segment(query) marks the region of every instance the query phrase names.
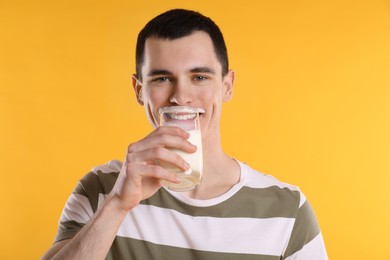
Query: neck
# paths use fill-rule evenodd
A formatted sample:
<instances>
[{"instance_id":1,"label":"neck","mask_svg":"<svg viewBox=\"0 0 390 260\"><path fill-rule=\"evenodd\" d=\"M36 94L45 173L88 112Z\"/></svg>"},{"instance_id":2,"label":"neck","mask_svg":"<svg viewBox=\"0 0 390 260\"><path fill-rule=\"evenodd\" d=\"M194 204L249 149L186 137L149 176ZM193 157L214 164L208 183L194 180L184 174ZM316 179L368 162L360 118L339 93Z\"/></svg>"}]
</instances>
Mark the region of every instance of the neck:
<instances>
[{"instance_id":1,"label":"neck","mask_svg":"<svg viewBox=\"0 0 390 260\"><path fill-rule=\"evenodd\" d=\"M238 163L223 151L220 141L220 138L212 138L208 137L203 139L203 174L201 183L199 187L187 193L189 197L196 199L210 199L221 195L226 192L239 182L240 176L240 169Z\"/></svg>"}]
</instances>

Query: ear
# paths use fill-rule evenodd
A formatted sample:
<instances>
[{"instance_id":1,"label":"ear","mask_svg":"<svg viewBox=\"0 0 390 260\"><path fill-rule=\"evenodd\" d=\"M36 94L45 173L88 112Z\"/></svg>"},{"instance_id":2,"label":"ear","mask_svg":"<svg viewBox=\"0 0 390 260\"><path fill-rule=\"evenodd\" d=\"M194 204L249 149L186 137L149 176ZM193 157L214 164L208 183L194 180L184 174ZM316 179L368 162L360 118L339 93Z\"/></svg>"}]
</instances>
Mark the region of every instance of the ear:
<instances>
[{"instance_id":1,"label":"ear","mask_svg":"<svg viewBox=\"0 0 390 260\"><path fill-rule=\"evenodd\" d=\"M226 102L230 101L232 99L234 83L235 79L235 73L233 70L229 70L227 74L225 75L223 84L224 86L223 101Z\"/></svg>"},{"instance_id":2,"label":"ear","mask_svg":"<svg viewBox=\"0 0 390 260\"><path fill-rule=\"evenodd\" d=\"M132 84L137 100L137 101L140 105L144 105L142 93L142 85L140 81L134 73L132 76Z\"/></svg>"}]
</instances>

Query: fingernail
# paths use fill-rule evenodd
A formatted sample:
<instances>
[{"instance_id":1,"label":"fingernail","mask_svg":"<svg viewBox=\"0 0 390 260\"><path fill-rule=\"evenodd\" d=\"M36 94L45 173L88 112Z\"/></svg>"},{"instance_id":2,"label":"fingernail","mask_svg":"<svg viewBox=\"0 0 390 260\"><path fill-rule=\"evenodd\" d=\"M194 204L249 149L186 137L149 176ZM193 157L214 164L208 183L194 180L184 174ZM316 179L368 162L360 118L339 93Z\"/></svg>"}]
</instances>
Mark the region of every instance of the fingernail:
<instances>
[{"instance_id":1,"label":"fingernail","mask_svg":"<svg viewBox=\"0 0 390 260\"><path fill-rule=\"evenodd\" d=\"M190 164L186 162L184 162L184 165L186 169L190 168Z\"/></svg>"},{"instance_id":2,"label":"fingernail","mask_svg":"<svg viewBox=\"0 0 390 260\"><path fill-rule=\"evenodd\" d=\"M176 176L176 181L179 183L182 181L181 178L177 177Z\"/></svg>"}]
</instances>

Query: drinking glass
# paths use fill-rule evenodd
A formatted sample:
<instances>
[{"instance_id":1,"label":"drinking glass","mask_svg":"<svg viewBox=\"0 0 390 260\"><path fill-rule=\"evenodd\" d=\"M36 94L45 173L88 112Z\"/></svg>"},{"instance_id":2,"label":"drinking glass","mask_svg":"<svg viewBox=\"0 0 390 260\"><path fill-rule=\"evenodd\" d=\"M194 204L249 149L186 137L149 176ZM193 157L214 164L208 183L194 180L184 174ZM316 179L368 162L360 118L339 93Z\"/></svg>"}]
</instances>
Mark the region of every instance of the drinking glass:
<instances>
[{"instance_id":1,"label":"drinking glass","mask_svg":"<svg viewBox=\"0 0 390 260\"><path fill-rule=\"evenodd\" d=\"M160 108L160 126L176 126L181 128L190 134L188 141L198 147L195 153L188 153L175 149L170 149L182 157L185 161L189 163L190 167L186 172L169 163L165 162L160 162L160 165L165 168L176 173L181 179L181 183L174 183L162 180L162 184L172 190L177 191L187 191L197 187L201 181L203 170L203 163L202 140L199 119L199 113L204 112L202 109L183 106L173 106L169 107Z\"/></svg>"}]
</instances>

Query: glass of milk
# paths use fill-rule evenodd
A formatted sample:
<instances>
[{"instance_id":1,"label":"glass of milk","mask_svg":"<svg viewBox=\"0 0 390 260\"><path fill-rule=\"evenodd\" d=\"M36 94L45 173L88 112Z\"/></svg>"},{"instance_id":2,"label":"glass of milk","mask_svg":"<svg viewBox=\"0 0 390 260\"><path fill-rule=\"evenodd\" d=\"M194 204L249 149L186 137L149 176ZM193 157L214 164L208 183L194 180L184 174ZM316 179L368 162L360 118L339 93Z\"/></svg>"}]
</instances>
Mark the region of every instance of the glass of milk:
<instances>
[{"instance_id":1,"label":"glass of milk","mask_svg":"<svg viewBox=\"0 0 390 260\"><path fill-rule=\"evenodd\" d=\"M199 120L199 113L204 113L203 109L184 106L172 106L159 109L160 115L160 126L176 126L181 128L190 134L188 141L197 147L196 153L188 153L175 149L171 149L182 157L185 161L189 163L190 167L186 172L169 163L165 162L160 162L160 165L168 170L176 172L181 179L181 183L175 183L164 181L162 181L163 185L174 191L187 191L199 186L202 177L203 169L203 164L202 141Z\"/></svg>"}]
</instances>

